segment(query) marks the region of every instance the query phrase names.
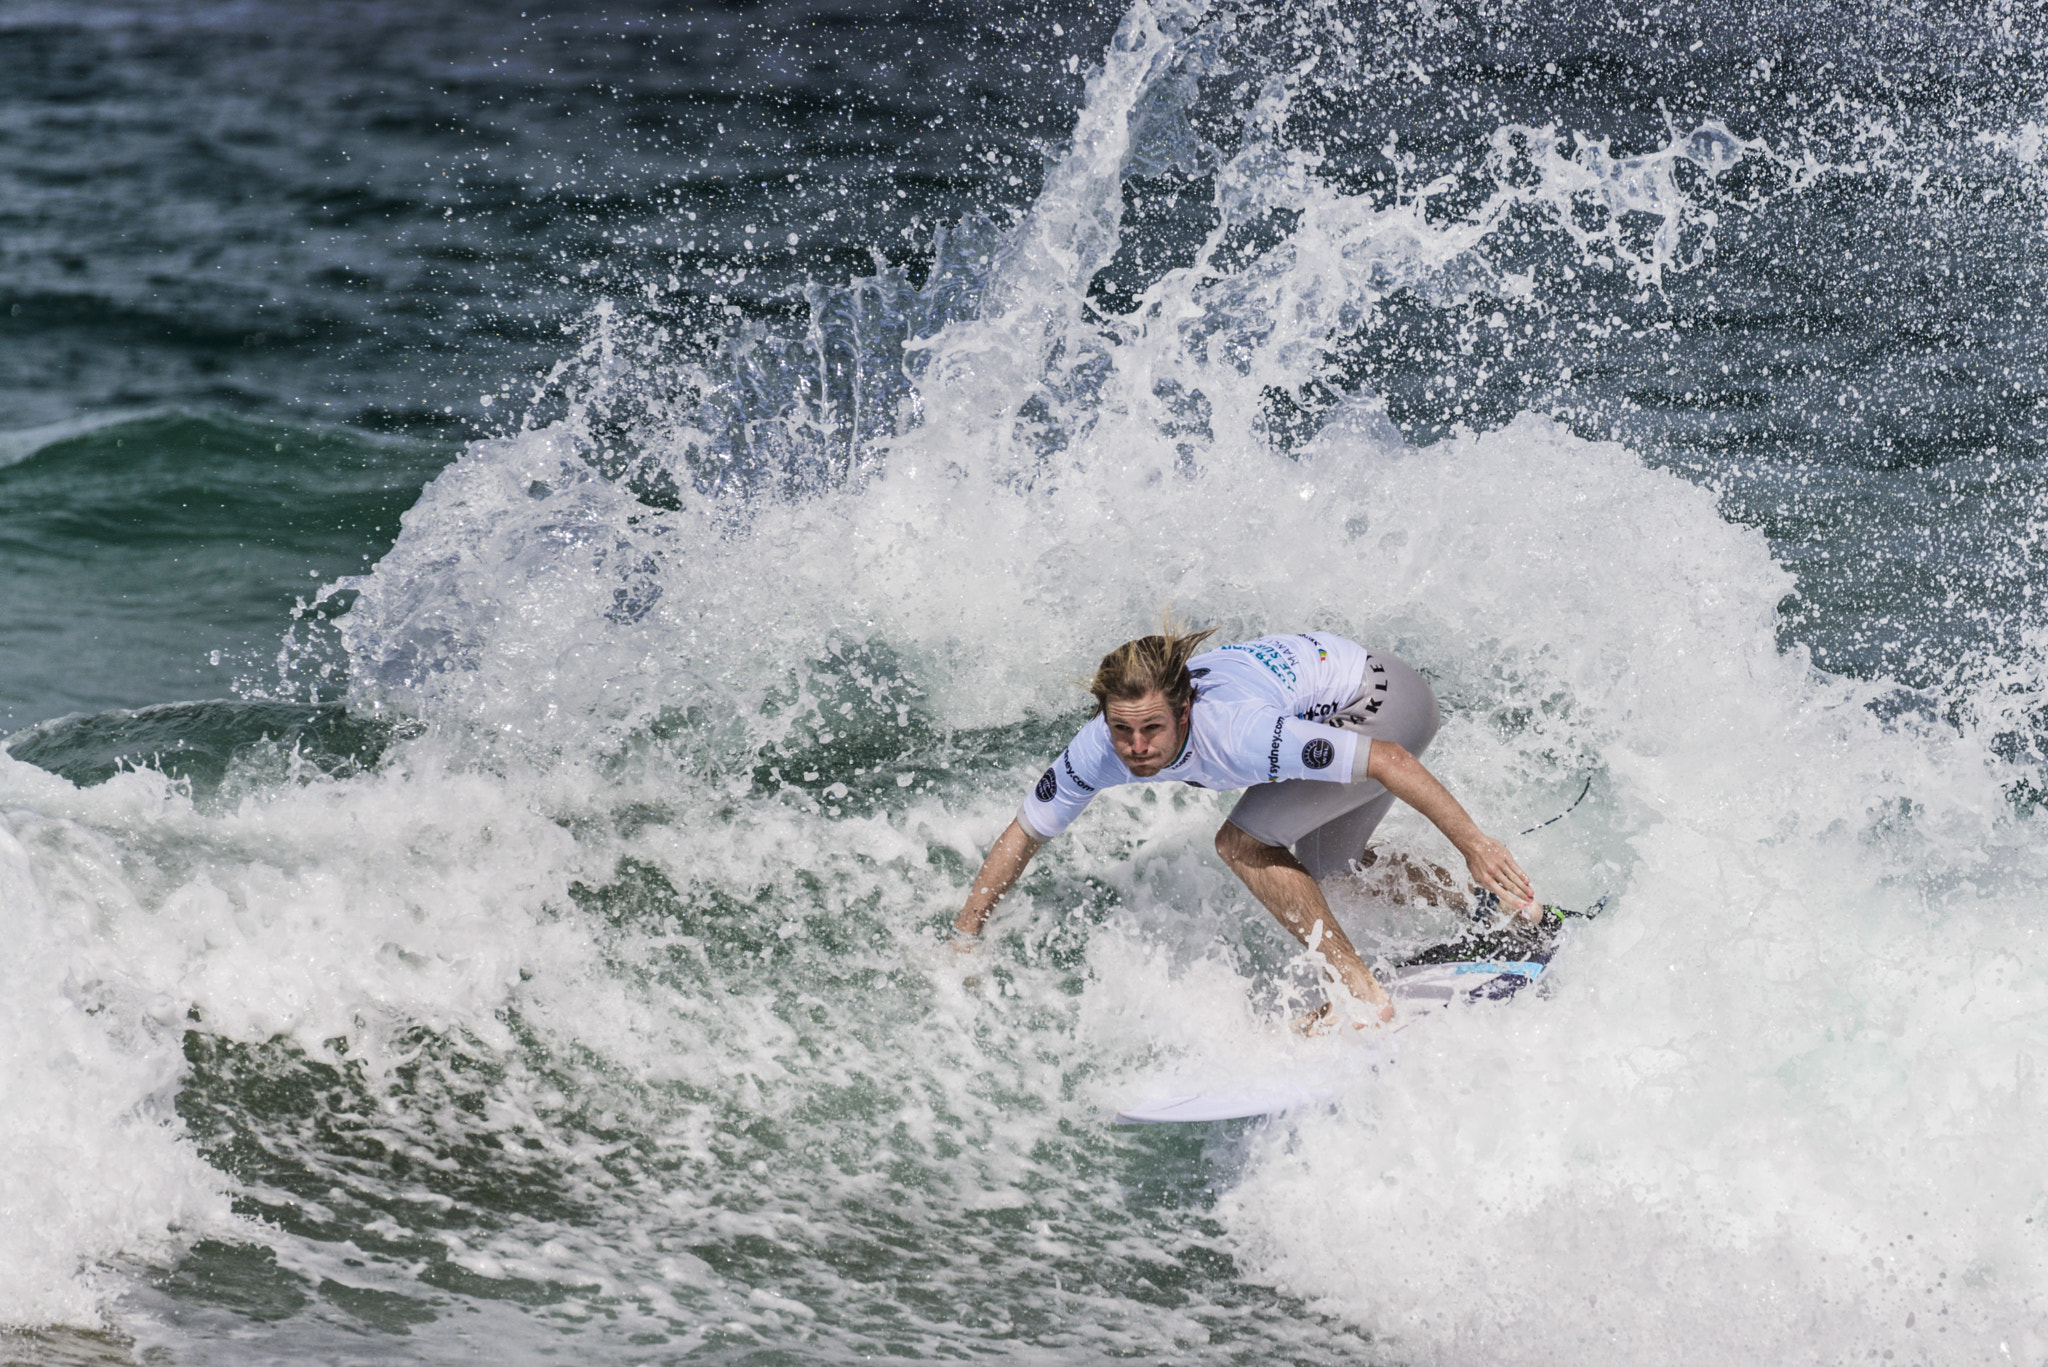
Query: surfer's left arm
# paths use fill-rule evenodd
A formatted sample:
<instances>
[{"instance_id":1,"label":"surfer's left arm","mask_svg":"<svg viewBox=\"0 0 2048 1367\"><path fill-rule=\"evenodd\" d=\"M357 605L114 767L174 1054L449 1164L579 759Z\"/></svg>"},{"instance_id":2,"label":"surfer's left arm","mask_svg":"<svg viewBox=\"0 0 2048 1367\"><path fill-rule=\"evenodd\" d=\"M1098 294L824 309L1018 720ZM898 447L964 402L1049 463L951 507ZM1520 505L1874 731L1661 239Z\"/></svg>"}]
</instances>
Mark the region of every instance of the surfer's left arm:
<instances>
[{"instance_id":1,"label":"surfer's left arm","mask_svg":"<svg viewBox=\"0 0 2048 1367\"><path fill-rule=\"evenodd\" d=\"M1451 793L1405 748L1393 742L1372 740L1367 758L1365 777L1379 782L1391 793L1430 820L1460 851L1476 884L1493 892L1527 918L1539 914L1531 882L1504 843L1484 833Z\"/></svg>"},{"instance_id":2,"label":"surfer's left arm","mask_svg":"<svg viewBox=\"0 0 2048 1367\"><path fill-rule=\"evenodd\" d=\"M994 845L976 877L965 905L954 921L952 941L957 951L967 952L979 941L982 931L998 900L1012 887L1043 843L1018 820L1013 819Z\"/></svg>"}]
</instances>

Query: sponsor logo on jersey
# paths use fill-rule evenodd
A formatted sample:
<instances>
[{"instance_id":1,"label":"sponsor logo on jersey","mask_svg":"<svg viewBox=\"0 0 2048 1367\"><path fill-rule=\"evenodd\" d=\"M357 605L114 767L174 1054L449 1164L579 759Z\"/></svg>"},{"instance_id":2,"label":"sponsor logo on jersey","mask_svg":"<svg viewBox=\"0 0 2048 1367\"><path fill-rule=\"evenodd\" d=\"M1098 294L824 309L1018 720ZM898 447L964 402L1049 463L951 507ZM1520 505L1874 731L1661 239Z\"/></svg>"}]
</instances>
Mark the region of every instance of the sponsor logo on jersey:
<instances>
[{"instance_id":1,"label":"sponsor logo on jersey","mask_svg":"<svg viewBox=\"0 0 2048 1367\"><path fill-rule=\"evenodd\" d=\"M1061 765L1064 769L1070 781L1083 793L1091 793L1095 791L1095 787L1082 779L1075 770L1068 753L1064 751L1061 756Z\"/></svg>"},{"instance_id":2,"label":"sponsor logo on jersey","mask_svg":"<svg viewBox=\"0 0 2048 1367\"><path fill-rule=\"evenodd\" d=\"M1269 769L1267 782L1279 782L1280 755L1284 725L1286 717L1276 718L1269 750Z\"/></svg>"},{"instance_id":3,"label":"sponsor logo on jersey","mask_svg":"<svg viewBox=\"0 0 2048 1367\"><path fill-rule=\"evenodd\" d=\"M1384 666L1376 661L1369 661L1371 672L1379 676L1373 686L1374 693L1383 695L1389 693L1389 683ZM1365 703L1363 710L1368 715L1377 714L1386 699L1376 695Z\"/></svg>"},{"instance_id":4,"label":"sponsor logo on jersey","mask_svg":"<svg viewBox=\"0 0 2048 1367\"><path fill-rule=\"evenodd\" d=\"M1335 755L1334 746L1327 740L1318 738L1308 741L1304 746L1302 752L1302 761L1305 767L1312 770L1320 770L1328 767L1333 763Z\"/></svg>"},{"instance_id":5,"label":"sponsor logo on jersey","mask_svg":"<svg viewBox=\"0 0 2048 1367\"><path fill-rule=\"evenodd\" d=\"M1249 654L1277 678L1291 686L1298 683L1294 653L1278 641L1255 640L1221 647L1225 651L1241 651Z\"/></svg>"},{"instance_id":6,"label":"sponsor logo on jersey","mask_svg":"<svg viewBox=\"0 0 2048 1367\"><path fill-rule=\"evenodd\" d=\"M1049 767L1039 780L1034 790L1035 797L1042 803L1051 803L1058 794L1057 778L1053 769Z\"/></svg>"}]
</instances>

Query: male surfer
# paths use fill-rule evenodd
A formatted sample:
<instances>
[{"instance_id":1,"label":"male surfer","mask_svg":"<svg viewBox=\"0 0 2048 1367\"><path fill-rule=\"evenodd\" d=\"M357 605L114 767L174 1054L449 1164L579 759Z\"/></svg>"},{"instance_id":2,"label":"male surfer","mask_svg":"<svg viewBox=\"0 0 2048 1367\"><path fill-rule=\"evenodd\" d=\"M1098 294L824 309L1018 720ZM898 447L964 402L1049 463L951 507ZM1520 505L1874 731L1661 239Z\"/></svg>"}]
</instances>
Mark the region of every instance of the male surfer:
<instances>
[{"instance_id":1,"label":"male surfer","mask_svg":"<svg viewBox=\"0 0 2048 1367\"><path fill-rule=\"evenodd\" d=\"M1175 781L1216 789L1248 788L1215 838L1217 853L1289 932L1322 956L1334 981L1383 1023L1394 1017L1392 1002L1332 916L1317 879L1348 868L1397 797L1425 815L1465 857L1472 879L1531 921L1540 914L1529 880L1504 844L1486 834L1418 759L1439 729L1438 703L1425 680L1403 661L1326 632L1269 636L1195 653L1215 629L1176 633L1169 620L1162 633L1127 642L1103 658L1089 686L1098 711L1040 778L987 857L951 932L956 949L972 949L993 909L1042 845L1063 831L1101 788L1122 784ZM1322 1007L1305 1024L1329 1019L1334 1003Z\"/></svg>"}]
</instances>

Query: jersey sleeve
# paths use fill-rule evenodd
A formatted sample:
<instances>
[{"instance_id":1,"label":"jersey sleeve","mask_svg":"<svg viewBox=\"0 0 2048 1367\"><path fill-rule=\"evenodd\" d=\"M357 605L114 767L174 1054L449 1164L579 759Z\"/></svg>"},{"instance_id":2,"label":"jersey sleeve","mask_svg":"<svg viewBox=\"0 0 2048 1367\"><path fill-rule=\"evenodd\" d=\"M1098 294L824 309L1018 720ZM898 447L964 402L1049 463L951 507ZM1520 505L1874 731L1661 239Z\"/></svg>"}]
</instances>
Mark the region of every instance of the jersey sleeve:
<instances>
[{"instance_id":1,"label":"jersey sleeve","mask_svg":"<svg viewBox=\"0 0 2048 1367\"><path fill-rule=\"evenodd\" d=\"M1245 708L1236 715L1234 742L1238 755L1254 758L1257 781L1307 780L1341 783L1350 782L1359 736L1349 731L1294 717L1270 708Z\"/></svg>"},{"instance_id":2,"label":"jersey sleeve","mask_svg":"<svg viewBox=\"0 0 2048 1367\"><path fill-rule=\"evenodd\" d=\"M1032 836L1043 843L1062 833L1102 787L1113 785L1117 780L1114 773L1104 773L1103 757L1115 758L1108 745L1106 728L1099 717L1091 721L1050 765L1027 794L1017 818Z\"/></svg>"}]
</instances>

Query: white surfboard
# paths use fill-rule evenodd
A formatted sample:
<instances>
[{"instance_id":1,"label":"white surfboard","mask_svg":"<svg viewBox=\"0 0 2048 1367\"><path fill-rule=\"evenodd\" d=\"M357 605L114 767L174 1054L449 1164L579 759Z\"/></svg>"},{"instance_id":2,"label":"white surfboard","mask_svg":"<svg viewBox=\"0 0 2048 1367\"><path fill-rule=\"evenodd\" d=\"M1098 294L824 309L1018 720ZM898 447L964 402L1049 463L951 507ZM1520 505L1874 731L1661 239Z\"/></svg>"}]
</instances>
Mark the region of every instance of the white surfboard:
<instances>
[{"instance_id":1,"label":"white surfboard","mask_svg":"<svg viewBox=\"0 0 2048 1367\"><path fill-rule=\"evenodd\" d=\"M1547 967L1547 951L1541 958L1453 960L1392 969L1381 977L1402 1013L1392 1028L1367 1035L1344 1031L1320 1040L1302 1040L1287 1058L1276 1059L1269 1053L1252 1061L1191 1061L1170 1075L1140 1085L1130 1101L1120 1106L1114 1117L1119 1124L1155 1124L1228 1120L1270 1115L1331 1103L1363 1075L1375 1072L1393 1059L1400 1032L1436 1009L1459 1002L1505 997L1537 980Z\"/></svg>"}]
</instances>

